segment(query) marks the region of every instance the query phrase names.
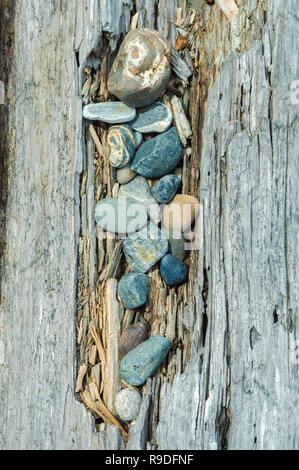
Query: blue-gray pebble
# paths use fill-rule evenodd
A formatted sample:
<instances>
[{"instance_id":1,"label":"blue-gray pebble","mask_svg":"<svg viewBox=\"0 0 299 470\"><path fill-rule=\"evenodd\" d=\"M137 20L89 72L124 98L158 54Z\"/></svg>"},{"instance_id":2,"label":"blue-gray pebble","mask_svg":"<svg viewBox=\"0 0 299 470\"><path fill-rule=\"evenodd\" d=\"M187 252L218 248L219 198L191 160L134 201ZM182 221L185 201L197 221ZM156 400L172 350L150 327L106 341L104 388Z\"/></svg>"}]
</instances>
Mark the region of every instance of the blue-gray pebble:
<instances>
[{"instance_id":1,"label":"blue-gray pebble","mask_svg":"<svg viewBox=\"0 0 299 470\"><path fill-rule=\"evenodd\" d=\"M145 274L137 273L130 273L123 276L120 280L118 284L118 294L120 297L123 304L126 309L132 309L137 308L141 306L146 303L150 285L149 278Z\"/></svg>"},{"instance_id":2,"label":"blue-gray pebble","mask_svg":"<svg viewBox=\"0 0 299 470\"><path fill-rule=\"evenodd\" d=\"M93 103L86 105L83 109L83 116L85 119L101 121L108 123L122 123L131 121L135 118L136 114L135 108L130 107L123 103L119 101L120 102L111 102Z\"/></svg>"},{"instance_id":3,"label":"blue-gray pebble","mask_svg":"<svg viewBox=\"0 0 299 470\"><path fill-rule=\"evenodd\" d=\"M156 370L161 364L169 352L172 343L166 338L159 335L155 335L139 345L134 349L125 355L120 364L120 377L130 385L139 386L143 384Z\"/></svg>"},{"instance_id":4,"label":"blue-gray pebble","mask_svg":"<svg viewBox=\"0 0 299 470\"><path fill-rule=\"evenodd\" d=\"M168 240L166 235L156 226L150 222L138 232L128 237L123 240L123 248L126 260L132 271L137 272L145 273L163 257L168 251Z\"/></svg>"},{"instance_id":5,"label":"blue-gray pebble","mask_svg":"<svg viewBox=\"0 0 299 470\"><path fill-rule=\"evenodd\" d=\"M171 112L169 108L165 105L159 102L153 104L144 111L138 113L136 117L131 124L133 129L142 133L153 133L157 132L160 133L168 130L172 122L173 117Z\"/></svg>"},{"instance_id":6,"label":"blue-gray pebble","mask_svg":"<svg viewBox=\"0 0 299 470\"><path fill-rule=\"evenodd\" d=\"M172 172L178 164L182 156L182 146L176 127L172 127L171 129L142 144L136 153L136 154L131 165L131 169L142 176L152 178L157 178Z\"/></svg>"},{"instance_id":7,"label":"blue-gray pebble","mask_svg":"<svg viewBox=\"0 0 299 470\"><path fill-rule=\"evenodd\" d=\"M118 125L110 127L107 136L108 158L111 165L116 168L120 168L124 166L131 161L134 155L135 151L135 137L133 131L129 125Z\"/></svg>"},{"instance_id":8,"label":"blue-gray pebble","mask_svg":"<svg viewBox=\"0 0 299 470\"><path fill-rule=\"evenodd\" d=\"M153 186L150 192L153 197L160 203L167 203L171 201L174 197L180 185L181 181L179 177L173 174L171 174L163 177Z\"/></svg>"},{"instance_id":9,"label":"blue-gray pebble","mask_svg":"<svg viewBox=\"0 0 299 470\"><path fill-rule=\"evenodd\" d=\"M176 257L171 254L166 254L161 261L160 266L160 272L161 276L165 283L169 286L177 285L181 284L187 280L188 270L187 266L180 260Z\"/></svg>"},{"instance_id":10,"label":"blue-gray pebble","mask_svg":"<svg viewBox=\"0 0 299 470\"><path fill-rule=\"evenodd\" d=\"M145 207L141 204L129 198L120 198L105 198L97 203L94 210L94 218L98 226L100 226L103 230L122 235L129 233L133 233L146 225L148 216Z\"/></svg>"}]
</instances>

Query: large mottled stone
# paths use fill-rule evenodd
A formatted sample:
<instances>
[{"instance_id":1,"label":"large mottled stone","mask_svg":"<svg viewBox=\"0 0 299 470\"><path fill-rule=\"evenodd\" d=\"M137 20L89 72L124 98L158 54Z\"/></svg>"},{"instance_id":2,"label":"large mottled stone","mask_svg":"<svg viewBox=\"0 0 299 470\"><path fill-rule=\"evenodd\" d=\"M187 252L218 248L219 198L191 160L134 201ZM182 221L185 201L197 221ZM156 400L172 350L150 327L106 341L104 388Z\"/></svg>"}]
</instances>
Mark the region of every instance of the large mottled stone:
<instances>
[{"instance_id":1,"label":"large mottled stone","mask_svg":"<svg viewBox=\"0 0 299 470\"><path fill-rule=\"evenodd\" d=\"M135 108L130 107L125 104L121 102L103 102L101 103L92 103L88 105L83 108L83 118L90 120L95 120L104 122L109 123L123 123L132 121L136 117L136 112Z\"/></svg>"},{"instance_id":2,"label":"large mottled stone","mask_svg":"<svg viewBox=\"0 0 299 470\"><path fill-rule=\"evenodd\" d=\"M136 347L141 343L148 339L149 331L149 325L143 322L138 322L131 325L123 331L120 339L119 348L120 353L123 355L127 354L128 352Z\"/></svg>"},{"instance_id":3,"label":"large mottled stone","mask_svg":"<svg viewBox=\"0 0 299 470\"><path fill-rule=\"evenodd\" d=\"M138 113L136 117L132 122L132 128L137 131L141 133L152 133L156 132L160 133L168 130L172 122L173 117L171 112L169 108L165 105L159 102L153 104L145 110Z\"/></svg>"},{"instance_id":4,"label":"large mottled stone","mask_svg":"<svg viewBox=\"0 0 299 470\"><path fill-rule=\"evenodd\" d=\"M153 197L160 203L167 203L171 201L174 197L181 183L181 181L179 177L173 174L167 175L161 178L152 188L150 192Z\"/></svg>"},{"instance_id":5,"label":"large mottled stone","mask_svg":"<svg viewBox=\"0 0 299 470\"><path fill-rule=\"evenodd\" d=\"M146 302L149 290L150 285L149 278L145 274L139 273L130 273L123 276L120 280L118 284L118 294L120 297L123 304L126 309L132 309L137 308L141 306Z\"/></svg>"},{"instance_id":6,"label":"large mottled stone","mask_svg":"<svg viewBox=\"0 0 299 470\"><path fill-rule=\"evenodd\" d=\"M126 388L118 392L115 399L115 409L117 414L121 420L130 422L135 419L138 415L142 399L140 394L137 390L133 390Z\"/></svg>"},{"instance_id":7,"label":"large mottled stone","mask_svg":"<svg viewBox=\"0 0 299 470\"><path fill-rule=\"evenodd\" d=\"M148 216L144 206L128 198L107 198L98 202L95 207L94 216L96 222L103 230L122 235L129 233L133 233L146 225Z\"/></svg>"},{"instance_id":8,"label":"large mottled stone","mask_svg":"<svg viewBox=\"0 0 299 470\"><path fill-rule=\"evenodd\" d=\"M166 338L159 335L154 335L146 341L138 346L123 357L120 366L120 374L121 378L131 385L138 386L143 384L156 370L161 364L169 352L172 343Z\"/></svg>"},{"instance_id":9,"label":"large mottled stone","mask_svg":"<svg viewBox=\"0 0 299 470\"><path fill-rule=\"evenodd\" d=\"M158 227L151 223L148 223L148 225L140 230L140 231L124 239L123 244L123 248L126 259L132 271L137 272L145 273L163 257L168 252L168 242L167 237Z\"/></svg>"},{"instance_id":10,"label":"large mottled stone","mask_svg":"<svg viewBox=\"0 0 299 470\"><path fill-rule=\"evenodd\" d=\"M182 147L179 136L175 127L172 127L171 129L142 144L138 151L136 153L130 168L143 176L151 178L155 178L160 177L172 172L179 162L182 156Z\"/></svg>"},{"instance_id":11,"label":"large mottled stone","mask_svg":"<svg viewBox=\"0 0 299 470\"><path fill-rule=\"evenodd\" d=\"M119 197L127 197L140 203L144 205L153 223L158 224L161 220L161 211L159 206L157 202L154 197L150 193L150 187L148 182L145 177L140 176L136 176L135 178L126 184L120 186L119 193L118 192Z\"/></svg>"},{"instance_id":12,"label":"large mottled stone","mask_svg":"<svg viewBox=\"0 0 299 470\"><path fill-rule=\"evenodd\" d=\"M165 283L169 286L177 285L181 284L187 280L188 273L188 269L186 265L180 260L175 256L171 254L168 254L162 258L160 265L160 272L161 276Z\"/></svg>"},{"instance_id":13,"label":"large mottled stone","mask_svg":"<svg viewBox=\"0 0 299 470\"><path fill-rule=\"evenodd\" d=\"M119 125L110 127L107 136L108 158L110 163L112 167L120 168L129 163L132 159L134 155L135 149L135 139L134 134L132 130L129 125Z\"/></svg>"},{"instance_id":14,"label":"large mottled stone","mask_svg":"<svg viewBox=\"0 0 299 470\"><path fill-rule=\"evenodd\" d=\"M170 75L171 68L170 63L171 51L169 43L156 31L146 29L134 30L128 33L121 45L117 56L115 60L108 78L108 90L129 106L140 107L153 103L157 99L162 96L166 89Z\"/></svg>"}]
</instances>

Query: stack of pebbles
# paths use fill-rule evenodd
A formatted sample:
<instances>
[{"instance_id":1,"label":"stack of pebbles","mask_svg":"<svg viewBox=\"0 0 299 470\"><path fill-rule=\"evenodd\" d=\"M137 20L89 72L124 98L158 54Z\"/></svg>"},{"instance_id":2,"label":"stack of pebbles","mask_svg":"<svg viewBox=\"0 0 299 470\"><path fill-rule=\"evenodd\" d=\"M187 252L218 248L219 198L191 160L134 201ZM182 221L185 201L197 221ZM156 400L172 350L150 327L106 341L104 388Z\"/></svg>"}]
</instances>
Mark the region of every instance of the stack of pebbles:
<instances>
[{"instance_id":1,"label":"stack of pebbles","mask_svg":"<svg viewBox=\"0 0 299 470\"><path fill-rule=\"evenodd\" d=\"M120 279L117 293L126 309L136 309L145 304L149 293L150 281L146 273L160 261L160 275L167 286L177 286L187 281L188 270L183 261L185 257L185 238L190 239L191 227L198 215L199 201L194 197L178 193L182 180L173 172L181 161L183 148L176 127L172 124L173 118L171 110L159 101L165 92L171 75L171 49L169 43L156 31L143 29L132 31L125 37L111 70L108 80L108 91L122 101L90 104L84 107L83 115L86 119L102 121L111 124L107 137L107 152L110 165L117 169L117 177L120 187L117 198L107 198L96 203L94 216L96 223L104 230L116 234L123 239L124 255L131 271ZM123 332L120 342L120 351L123 356L120 366L120 376L127 384L137 387L142 385L158 368L169 352L171 344L167 338L157 335L149 336L149 328L145 323L140 322L132 325ZM120 391L116 398L115 407L120 418L126 421L136 418L140 405L139 392L132 387Z\"/></svg>"}]
</instances>

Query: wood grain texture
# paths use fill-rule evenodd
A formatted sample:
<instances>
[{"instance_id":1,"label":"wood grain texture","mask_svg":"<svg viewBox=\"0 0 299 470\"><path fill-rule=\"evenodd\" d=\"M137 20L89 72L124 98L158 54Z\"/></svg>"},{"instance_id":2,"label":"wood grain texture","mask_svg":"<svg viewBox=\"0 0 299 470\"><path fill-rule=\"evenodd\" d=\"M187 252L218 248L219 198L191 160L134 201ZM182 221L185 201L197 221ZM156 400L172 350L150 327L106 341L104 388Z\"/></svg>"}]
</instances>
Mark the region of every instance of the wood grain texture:
<instances>
[{"instance_id":1,"label":"wood grain texture","mask_svg":"<svg viewBox=\"0 0 299 470\"><path fill-rule=\"evenodd\" d=\"M159 310L156 303L150 306L154 319L153 330L188 345L188 350L177 348L171 355L162 375L149 380L139 416L130 430L127 448L168 449L299 449L298 424L298 236L298 106L291 98L291 85L299 76L296 42L299 31L295 0L260 2L249 0L238 3L239 15L229 22L217 6L198 1L198 17L194 33L199 75L190 81L190 96L200 106L191 108L192 152L184 159L185 191L197 188L203 208L200 252L190 260L191 283L185 290L186 303L178 303L178 293L161 291L159 302L168 308ZM84 142L89 130L82 121L82 89L85 66L98 68L107 44L116 49L120 35L128 30L132 13L139 10L138 27L156 27L175 44L175 25L177 2L163 0L152 2L145 0L112 2L87 0L80 2L15 0L13 63L9 82L10 110L7 126L10 150L7 163L6 249L1 265L0 358L0 449L117 449L125 446L117 427L106 425L96 434L93 416L75 398L76 370L75 318L77 280L81 278L80 288L96 285L99 267L111 262L115 241L97 241L92 216L95 193L99 199L102 188L96 181L93 162L94 149L91 138ZM82 323L94 319L93 303L86 302L82 307ZM77 272L77 259L87 248L90 258L81 271ZM131 324L132 311L119 313L122 324ZM86 249L79 237L81 228L90 242Z\"/></svg>"}]
</instances>

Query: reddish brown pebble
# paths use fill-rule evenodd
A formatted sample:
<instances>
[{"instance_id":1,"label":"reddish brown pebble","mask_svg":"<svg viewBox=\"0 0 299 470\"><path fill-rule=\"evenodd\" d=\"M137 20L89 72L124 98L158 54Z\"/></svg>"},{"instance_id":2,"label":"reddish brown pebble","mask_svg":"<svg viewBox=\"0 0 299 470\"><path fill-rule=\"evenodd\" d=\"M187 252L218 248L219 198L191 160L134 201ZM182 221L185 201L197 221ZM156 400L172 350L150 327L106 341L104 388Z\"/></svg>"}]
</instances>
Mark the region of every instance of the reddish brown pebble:
<instances>
[{"instance_id":1,"label":"reddish brown pebble","mask_svg":"<svg viewBox=\"0 0 299 470\"><path fill-rule=\"evenodd\" d=\"M149 329L148 325L142 322L138 322L131 325L122 333L120 340L119 349L121 355L124 355L135 348L141 343L147 340L148 338Z\"/></svg>"}]
</instances>

